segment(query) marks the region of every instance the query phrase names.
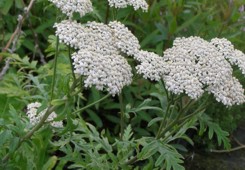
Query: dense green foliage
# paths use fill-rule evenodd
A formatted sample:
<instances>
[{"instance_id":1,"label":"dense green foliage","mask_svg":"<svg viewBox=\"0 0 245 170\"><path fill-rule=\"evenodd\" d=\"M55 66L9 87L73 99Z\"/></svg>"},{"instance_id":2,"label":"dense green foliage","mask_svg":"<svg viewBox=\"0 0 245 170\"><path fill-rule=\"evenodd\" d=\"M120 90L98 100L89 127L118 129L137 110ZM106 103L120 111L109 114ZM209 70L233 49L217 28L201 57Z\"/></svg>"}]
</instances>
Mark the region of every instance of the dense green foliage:
<instances>
[{"instance_id":1,"label":"dense green foliage","mask_svg":"<svg viewBox=\"0 0 245 170\"><path fill-rule=\"evenodd\" d=\"M58 43L54 33L53 24L62 20L66 17L52 4L46 0L36 0L27 19L23 23L21 33L16 43L16 48L0 54L3 59L0 63L2 69L7 59L11 59L10 66L0 83L0 169L79 169L168 169L183 169L184 154L193 142L199 142L205 139L205 147L219 147L230 148L229 134L235 129L240 120L244 119L245 104L228 108L217 102L210 96L206 94L197 101L191 102L185 95L181 98L173 94L170 99L162 82L152 82L144 79L135 73L132 84L124 88L121 97L108 97L106 92L99 92L95 88L85 89L82 82L82 77L73 77L70 56L74 50L63 44ZM243 0L232 1L216 0L212 1L204 0L148 0L149 7L148 14L141 11L135 11L130 7L118 10L108 7L106 0L93 0L94 11L81 19L78 14L73 17L80 22L95 21L106 23L111 20L119 20L126 25L139 40L142 48L161 55L164 50L172 46L173 40L177 37L199 36L208 40L215 37L224 37L230 40L236 48L245 51L244 12L240 12L238 8L245 4ZM25 6L29 4L29 0L0 0L0 45L3 50L18 24L17 17L25 11ZM46 123L30 137L25 135L33 128L26 114L26 105L36 100L43 104L41 110L47 108L51 105L55 107L55 111L58 115L57 120L62 120L65 128L57 129ZM238 70L235 74L245 86L244 79ZM133 66L136 62L129 58L128 62ZM189 101L192 107L187 109ZM52 71L56 65L56 72ZM57 54L57 62L54 60ZM183 117L179 118L181 112ZM196 113L193 117L192 113Z\"/></svg>"}]
</instances>

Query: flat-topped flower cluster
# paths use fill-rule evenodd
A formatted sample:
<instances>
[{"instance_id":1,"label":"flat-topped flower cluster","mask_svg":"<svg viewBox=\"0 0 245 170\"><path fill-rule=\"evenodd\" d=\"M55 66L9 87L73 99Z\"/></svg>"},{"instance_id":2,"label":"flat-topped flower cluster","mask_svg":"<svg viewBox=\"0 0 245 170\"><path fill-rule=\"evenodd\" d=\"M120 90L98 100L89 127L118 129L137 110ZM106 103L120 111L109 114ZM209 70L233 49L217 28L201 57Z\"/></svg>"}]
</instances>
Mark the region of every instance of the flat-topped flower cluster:
<instances>
[{"instance_id":1,"label":"flat-topped flower cluster","mask_svg":"<svg viewBox=\"0 0 245 170\"><path fill-rule=\"evenodd\" d=\"M166 88L170 91L176 94L186 93L191 99L197 99L206 91L213 94L217 101L229 106L236 104L240 104L245 102L244 90L238 79L232 76L233 69L231 65L237 65L241 70L244 75L245 61L245 54L238 50L234 49L233 45L228 40L224 39L214 38L209 42L199 37L191 37L187 38L176 38L173 43L173 47L168 49L163 53L163 57L158 56L149 52L139 52L136 58L142 63L137 67L138 73L143 74L144 77L157 81L161 79L165 82Z\"/></svg>"},{"instance_id":2,"label":"flat-topped flower cluster","mask_svg":"<svg viewBox=\"0 0 245 170\"><path fill-rule=\"evenodd\" d=\"M235 49L231 42L225 39L214 38L209 42L199 37L180 38L176 38L173 43L173 47L163 52L163 57L151 52L141 50L140 45L138 40L125 25L117 21L112 21L106 24L95 22L89 22L85 24L81 24L75 21L69 20L65 20L55 24L56 33L60 41L78 50L72 56L75 73L85 76L85 87L90 87L94 85L98 90L106 90L113 95L119 94L124 86L131 83L133 74L130 66L124 56L131 56L139 63L136 67L137 72L147 79L158 81L163 80L167 89L175 94L186 93L191 99L196 99L203 95L205 91L214 95L217 101L221 102L225 105L230 106L236 104L240 104L245 102L244 89L237 79L233 75L232 65L237 65L245 76L245 56L243 52ZM129 5L134 6L135 9L147 9L147 4L142 0L109 0L109 5L118 8L123 8ZM78 5L75 0L73 5ZM79 10L69 11L74 12L79 12Z\"/></svg>"},{"instance_id":3,"label":"flat-topped flower cluster","mask_svg":"<svg viewBox=\"0 0 245 170\"><path fill-rule=\"evenodd\" d=\"M130 84L132 80L132 70L126 59L121 54L133 55L140 47L138 40L125 26L119 22L114 21L109 23L108 25L101 23L93 22L89 22L83 25L76 22L76 21L65 20L60 23L55 24L56 30L56 35L59 37L60 41L78 50L78 52L72 54L73 64L75 69L75 73L85 76L85 87L91 87L93 84L99 90L106 89L110 94L114 95L119 94L124 86Z\"/></svg>"},{"instance_id":4,"label":"flat-topped flower cluster","mask_svg":"<svg viewBox=\"0 0 245 170\"><path fill-rule=\"evenodd\" d=\"M132 81L132 70L126 59L121 55L134 55L140 48L138 40L122 23L115 21L110 22L108 25L96 22L89 22L83 25L71 20L73 13L76 12L80 13L81 17L93 11L91 0L50 0L52 2L65 14L71 19L67 20L55 24L56 34L59 38L60 41L78 50L79 51L72 54L73 64L75 69L75 73L85 76L85 80L84 81L85 87L90 87L93 85L99 90L106 90L113 95L119 94L125 85L129 85ZM108 0L109 6L117 8L125 8L128 6L133 6L136 11L140 8L144 11L147 11L148 6L145 0Z\"/></svg>"}]
</instances>

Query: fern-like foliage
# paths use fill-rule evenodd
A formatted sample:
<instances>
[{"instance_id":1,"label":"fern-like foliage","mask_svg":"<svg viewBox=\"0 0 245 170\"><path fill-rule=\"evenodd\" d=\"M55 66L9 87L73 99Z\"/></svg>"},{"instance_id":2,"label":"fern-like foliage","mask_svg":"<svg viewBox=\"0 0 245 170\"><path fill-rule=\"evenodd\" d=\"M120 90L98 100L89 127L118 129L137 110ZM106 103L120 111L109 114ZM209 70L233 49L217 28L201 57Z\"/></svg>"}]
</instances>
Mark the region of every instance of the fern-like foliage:
<instances>
[{"instance_id":1,"label":"fern-like foliage","mask_svg":"<svg viewBox=\"0 0 245 170\"><path fill-rule=\"evenodd\" d=\"M171 145L156 139L152 138L147 138L146 141L150 140L152 142L147 143L140 141L139 142L144 145L143 149L142 150L137 156L139 160L144 160L154 156L156 157L155 167L164 168L162 169L171 170L171 169L178 170L184 170L184 168L181 164L183 163L183 156L172 146Z\"/></svg>"},{"instance_id":2,"label":"fern-like foliage","mask_svg":"<svg viewBox=\"0 0 245 170\"><path fill-rule=\"evenodd\" d=\"M198 116L198 120L200 125L199 135L201 136L202 135L208 130L208 135L209 139L211 139L216 135L218 141L218 145L221 146L223 143L223 145L225 149L229 149L231 147L229 138L229 133L221 129L221 128L218 123L213 122L211 118L206 114L201 114L203 115Z\"/></svg>"},{"instance_id":3,"label":"fern-like foliage","mask_svg":"<svg viewBox=\"0 0 245 170\"><path fill-rule=\"evenodd\" d=\"M128 125L126 129L124 131L124 135L123 133L122 140L125 141L130 141L131 137L132 139L133 134L132 130L131 125Z\"/></svg>"}]
</instances>

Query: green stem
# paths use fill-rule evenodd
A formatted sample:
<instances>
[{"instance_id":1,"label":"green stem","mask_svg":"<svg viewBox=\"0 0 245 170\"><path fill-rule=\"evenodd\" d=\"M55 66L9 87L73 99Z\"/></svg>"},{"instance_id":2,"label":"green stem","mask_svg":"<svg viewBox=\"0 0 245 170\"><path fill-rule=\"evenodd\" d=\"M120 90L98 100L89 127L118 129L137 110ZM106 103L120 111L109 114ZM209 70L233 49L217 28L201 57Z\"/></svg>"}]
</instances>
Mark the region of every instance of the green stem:
<instances>
[{"instance_id":1,"label":"green stem","mask_svg":"<svg viewBox=\"0 0 245 170\"><path fill-rule=\"evenodd\" d=\"M105 24L108 24L109 16L110 11L110 7L108 3L107 5L106 14L105 20Z\"/></svg>"},{"instance_id":2,"label":"green stem","mask_svg":"<svg viewBox=\"0 0 245 170\"><path fill-rule=\"evenodd\" d=\"M85 110L90 107L104 100L110 96L110 94L107 94L107 95L100 99L88 105L87 105L84 107L80 109L73 112L72 114L75 114Z\"/></svg>"},{"instance_id":3,"label":"green stem","mask_svg":"<svg viewBox=\"0 0 245 170\"><path fill-rule=\"evenodd\" d=\"M178 125L177 130L184 126L184 124L188 121L190 117L194 116L198 113L204 109L205 109L204 105L201 106L195 111L191 114L181 119L179 119L181 115L182 114L186 111L182 110L182 111L172 123L164 130L166 132L160 133L164 135L167 131L173 127L173 125L175 125L182 121L185 121L183 122L182 123ZM138 161L137 156L134 156L133 158L126 162L126 165L130 165ZM164 138L162 141L162 142L166 141L166 139L170 136L175 132L176 132L176 128L175 130L170 132L170 134L169 134L165 137ZM188 102L190 103L186 104L184 108L187 108L191 105L189 104L194 102ZM156 139L160 139L161 136L160 135L156 137Z\"/></svg>"},{"instance_id":4,"label":"green stem","mask_svg":"<svg viewBox=\"0 0 245 170\"><path fill-rule=\"evenodd\" d=\"M68 50L70 63L71 68L72 72L73 79L75 80L76 79L74 71L74 68L72 64L73 63L72 60L71 52L71 48L72 47L68 46Z\"/></svg>"},{"instance_id":5,"label":"green stem","mask_svg":"<svg viewBox=\"0 0 245 170\"><path fill-rule=\"evenodd\" d=\"M164 81L161 80L161 83L166 94L166 95L168 102L170 98L169 99L169 95L167 89L166 89Z\"/></svg>"},{"instance_id":6,"label":"green stem","mask_svg":"<svg viewBox=\"0 0 245 170\"><path fill-rule=\"evenodd\" d=\"M181 116L182 114L182 112L178 114L177 117L173 120L175 121L172 121L161 133L160 131L160 135L157 136L157 139L161 138L164 134L172 128L173 128L173 125L174 127Z\"/></svg>"},{"instance_id":7,"label":"green stem","mask_svg":"<svg viewBox=\"0 0 245 170\"><path fill-rule=\"evenodd\" d=\"M198 109L194 112L193 113L188 115L183 118L178 120L176 123L177 125L178 123L178 126L175 130L170 132L165 138L164 136L163 142L165 141L172 135L176 132L180 130L179 129L185 125L189 120L190 118L196 116L196 114L201 112L201 111L205 109L205 107L201 109Z\"/></svg>"},{"instance_id":8,"label":"green stem","mask_svg":"<svg viewBox=\"0 0 245 170\"><path fill-rule=\"evenodd\" d=\"M204 108L202 104L196 111L191 114L184 117L185 118L180 119L180 117L186 113L190 107L191 106L197 101L191 100L191 101L187 103L178 115L175 120L170 123L163 131L158 137L158 139L163 136L163 135L177 124L179 123L177 122L183 121L198 113L204 109L205 107Z\"/></svg>"},{"instance_id":9,"label":"green stem","mask_svg":"<svg viewBox=\"0 0 245 170\"><path fill-rule=\"evenodd\" d=\"M54 64L53 75L52 82L51 97L51 102L53 100L54 94L55 82L56 78L56 74L57 68L56 70L57 66L57 61L59 49L58 46L59 48L59 39L57 36L56 41L56 48L55 55Z\"/></svg>"},{"instance_id":10,"label":"green stem","mask_svg":"<svg viewBox=\"0 0 245 170\"><path fill-rule=\"evenodd\" d=\"M166 94L167 99L168 103L167 107L163 120L161 122L158 132L156 136L156 139L159 139L162 131L164 127L168 126L167 125L167 122L166 121L167 117L171 114L173 110L171 112L169 111L171 104L172 106L173 102L175 107L175 102L174 102L172 93L170 93L170 97L163 81L161 81L163 87Z\"/></svg>"},{"instance_id":11,"label":"green stem","mask_svg":"<svg viewBox=\"0 0 245 170\"><path fill-rule=\"evenodd\" d=\"M206 106L204 106L197 109L197 110L190 114L186 116L179 120L180 121L182 121L188 119L194 115L204 110L205 110Z\"/></svg>"},{"instance_id":12,"label":"green stem","mask_svg":"<svg viewBox=\"0 0 245 170\"><path fill-rule=\"evenodd\" d=\"M124 128L124 114L123 99L121 92L119 95L120 110L120 138L122 139Z\"/></svg>"},{"instance_id":13,"label":"green stem","mask_svg":"<svg viewBox=\"0 0 245 170\"><path fill-rule=\"evenodd\" d=\"M78 87L79 86L81 82L80 77L74 80L72 85L71 86L70 90L69 91L69 96L73 96L78 93L76 92L75 91L76 87Z\"/></svg>"},{"instance_id":14,"label":"green stem","mask_svg":"<svg viewBox=\"0 0 245 170\"><path fill-rule=\"evenodd\" d=\"M188 110L190 107L191 106L197 102L195 100L191 100L182 108L181 112L183 112L185 114Z\"/></svg>"},{"instance_id":15,"label":"green stem","mask_svg":"<svg viewBox=\"0 0 245 170\"><path fill-rule=\"evenodd\" d=\"M156 136L156 138L158 138L161 132L166 121L166 119L169 113L169 109L171 104L170 101L167 106L167 108L164 116L162 121L161 122L158 132Z\"/></svg>"}]
</instances>

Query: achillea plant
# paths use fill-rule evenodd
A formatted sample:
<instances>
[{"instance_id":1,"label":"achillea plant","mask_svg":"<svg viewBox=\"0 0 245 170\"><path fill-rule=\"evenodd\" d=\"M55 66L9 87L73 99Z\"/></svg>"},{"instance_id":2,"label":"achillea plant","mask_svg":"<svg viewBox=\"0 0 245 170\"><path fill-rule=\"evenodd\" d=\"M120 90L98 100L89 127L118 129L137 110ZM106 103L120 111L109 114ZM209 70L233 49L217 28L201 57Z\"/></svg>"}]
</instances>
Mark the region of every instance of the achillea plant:
<instances>
[{"instance_id":1,"label":"achillea plant","mask_svg":"<svg viewBox=\"0 0 245 170\"><path fill-rule=\"evenodd\" d=\"M236 65L244 72L245 55L240 51L235 49L229 41L225 39L220 39L216 38L211 40L211 42L206 41L199 37L191 37L187 38L178 38L174 40L173 47L164 51L163 57L153 58L151 53L143 52L139 53L136 57L141 63L137 68L139 73L143 73L144 77L156 80L162 79L165 83L167 90L168 90L178 95L185 92L191 99L198 99L206 91L213 94L218 102L222 102L224 105L231 106L235 104L241 104L245 102L244 89L237 79L233 77L231 64ZM154 75L150 76L153 71ZM151 62L149 62L149 57Z\"/></svg>"},{"instance_id":2,"label":"achillea plant","mask_svg":"<svg viewBox=\"0 0 245 170\"><path fill-rule=\"evenodd\" d=\"M184 158L174 144L176 140L185 140L193 145L193 141L186 133L188 129L195 129L200 124L200 135L208 129L210 138L216 135L219 145L223 144L226 149L230 148L228 133L224 131L206 115L205 110L208 106L209 96L214 96L216 100L227 106L239 105L245 102L244 89L238 80L233 75L232 65L237 65L245 75L245 57L244 53L234 48L230 41L226 39L215 38L208 41L196 36L176 38L173 42L173 46L165 50L162 56L155 53L141 49L140 43L136 36L120 21L114 20L104 23L93 21L83 23L73 20L73 13L80 13L80 18L93 12L92 2L88 0L59 0L49 0L69 18L54 24L56 39L52 41L55 46L53 71L50 96L44 91L45 86L32 76L25 76L33 84L24 87L28 88L37 86L34 93L38 90L46 97L38 95L34 97L40 100L44 100L49 105L38 114L41 104L38 102L27 104L27 116L33 128L24 135L21 131L15 146L10 153L8 149L4 149L1 165L6 166L10 161L14 166L22 157L23 153L21 149L24 142L28 141L35 147L35 133L50 122L53 127L63 127L61 132L47 140L52 149L51 158L47 160L43 169L50 169L55 166L61 168L100 169L170 169L179 170L184 169L182 164ZM132 102L137 99L137 94L123 93L124 87L129 89L134 82L134 77L137 74L148 80L154 87L140 96L141 102ZM141 9L145 12L149 9L145 0L107 0L107 15L110 11L108 7L116 7L112 10L131 6L136 10ZM113 97L114 103L103 110L115 112L117 108L120 115L116 119L108 114L108 119L116 122L115 129L113 123L104 128L102 120L100 116L99 103L111 96ZM60 86L57 82L57 64L60 50L70 60L71 66L68 78L60 76L60 81L64 81L64 85L58 90L56 88ZM138 118L142 111L148 111L144 119L149 124L141 131L146 131L153 126L154 131L146 135L142 133L135 134L134 125L141 122L144 118ZM92 121L98 120L97 124L101 125L99 130L83 118L83 110L92 116ZM92 102L82 95L91 92L97 100ZM127 95L124 99L125 94L134 96L130 103L125 103ZM63 121L54 122L59 111ZM96 105L97 112L87 109ZM45 67L35 72L41 75ZM67 68L64 63L59 67ZM109 93L103 97L99 97L104 93ZM27 165L31 164L26 157ZM93 87L101 92L94 91ZM25 59L25 64L30 65ZM21 156L16 156L19 151ZM153 118L147 121L148 117ZM17 124L24 124L22 121ZM111 129L116 130L110 133ZM132 123L136 118L136 123ZM143 162L138 165L138 161ZM85 87L87 91L83 92ZM109 110L110 106L113 110Z\"/></svg>"}]
</instances>

